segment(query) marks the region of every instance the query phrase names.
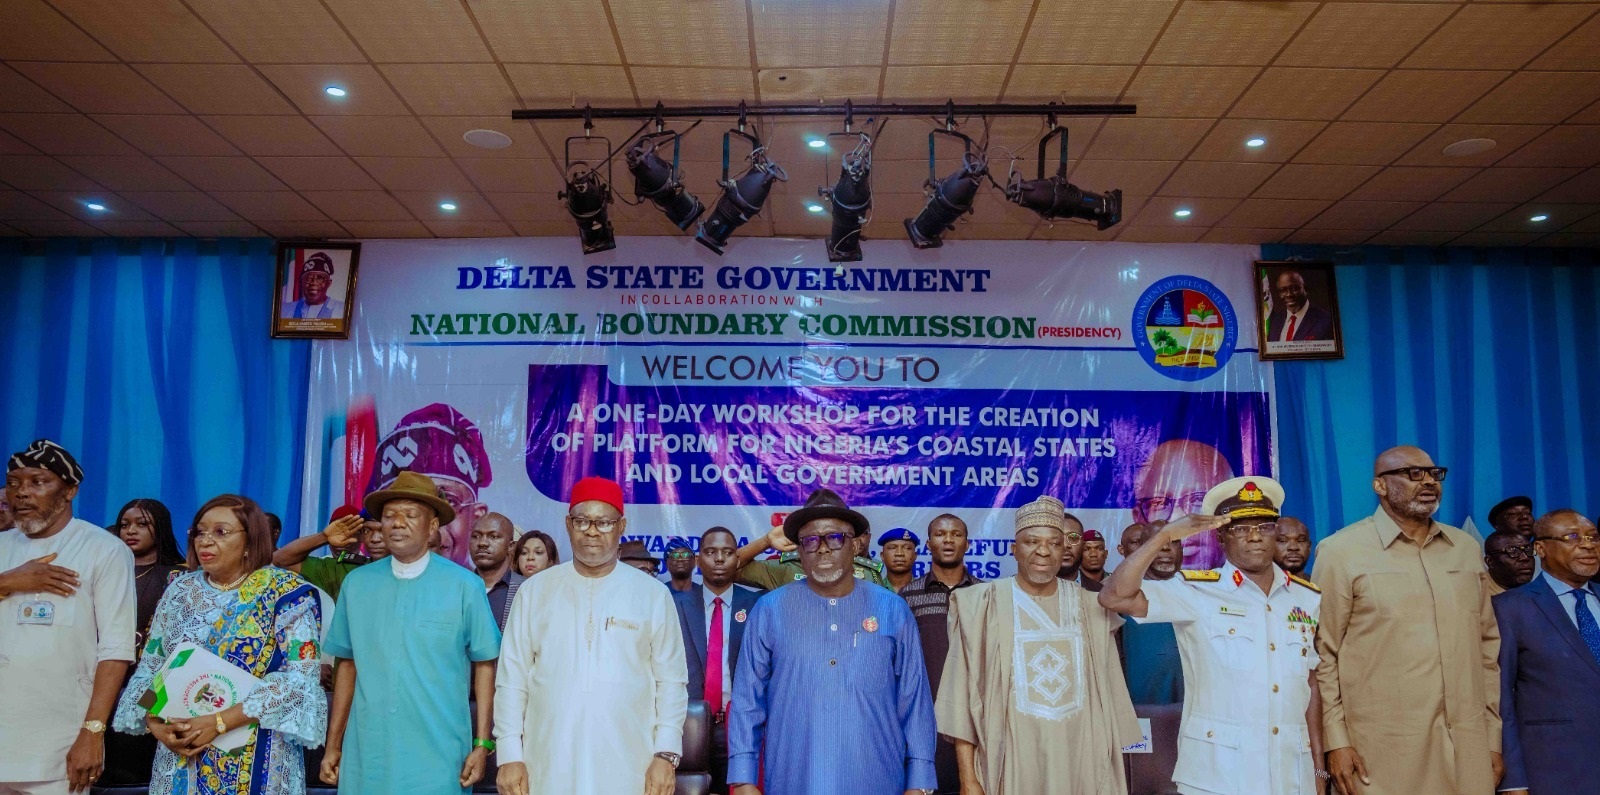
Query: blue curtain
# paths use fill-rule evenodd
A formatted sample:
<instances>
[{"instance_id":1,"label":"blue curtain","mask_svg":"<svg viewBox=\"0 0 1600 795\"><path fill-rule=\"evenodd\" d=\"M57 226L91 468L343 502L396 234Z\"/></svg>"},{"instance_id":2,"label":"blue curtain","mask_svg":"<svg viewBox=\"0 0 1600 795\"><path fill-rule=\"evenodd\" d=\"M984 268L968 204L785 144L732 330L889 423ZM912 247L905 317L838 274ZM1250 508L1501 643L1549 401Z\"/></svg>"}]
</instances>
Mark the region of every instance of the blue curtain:
<instances>
[{"instance_id":1,"label":"blue curtain","mask_svg":"<svg viewBox=\"0 0 1600 795\"><path fill-rule=\"evenodd\" d=\"M1276 368L1280 472L1290 500L1287 513L1305 518L1318 539L1373 512L1377 505L1371 486L1373 460L1380 451L1399 444L1418 445L1449 469L1439 519L1459 526L1470 516L1481 533L1488 534L1487 509L1504 497L1523 494L1533 498L1536 514L1566 506L1593 517L1600 508L1600 460L1589 462L1588 453L1600 450L1600 421L1594 351L1600 342L1600 252L1589 250L1517 249L1333 248L1276 245L1263 247L1264 260L1297 256L1335 262L1346 358L1340 361L1279 363Z\"/></svg>"},{"instance_id":2,"label":"blue curtain","mask_svg":"<svg viewBox=\"0 0 1600 795\"><path fill-rule=\"evenodd\" d=\"M273 340L268 329L274 277L274 246L271 240L58 240L44 242L0 241L0 313L9 328L0 347L0 447L8 455L38 437L57 439L78 458L86 477L75 505L76 515L102 526L115 522L114 512L129 499L154 496L171 508L181 541L194 511L209 497L230 492L250 496L292 528L298 525L310 342Z\"/></svg>"}]
</instances>

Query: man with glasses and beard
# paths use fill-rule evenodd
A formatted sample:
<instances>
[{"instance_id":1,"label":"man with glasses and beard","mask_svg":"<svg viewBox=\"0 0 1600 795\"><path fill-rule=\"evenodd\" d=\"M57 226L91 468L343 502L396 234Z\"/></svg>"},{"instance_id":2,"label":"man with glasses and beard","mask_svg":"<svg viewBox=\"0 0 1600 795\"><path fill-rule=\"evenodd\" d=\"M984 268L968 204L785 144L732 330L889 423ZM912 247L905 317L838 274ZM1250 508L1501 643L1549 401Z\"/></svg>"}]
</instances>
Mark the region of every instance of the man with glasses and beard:
<instances>
[{"instance_id":1,"label":"man with glasses and beard","mask_svg":"<svg viewBox=\"0 0 1600 795\"><path fill-rule=\"evenodd\" d=\"M1462 531L1434 520L1447 470L1418 448L1406 446L1386 450L1376 461L1372 485L1381 503L1373 515L1340 530L1318 544L1313 578L1322 591L1322 611L1317 635L1318 677L1322 699L1329 772L1344 795L1488 794L1494 791L1502 771L1498 658L1500 639L1475 539Z\"/></svg>"},{"instance_id":2,"label":"man with glasses and beard","mask_svg":"<svg viewBox=\"0 0 1600 795\"><path fill-rule=\"evenodd\" d=\"M805 506L784 518L786 538L798 546L806 580L780 587L756 603L747 626L728 721L729 764L727 777L735 795L818 795L825 792L858 795L923 795L936 787L934 711L915 621L905 600L887 589L859 584L851 571L851 540L870 531L868 520L828 489L813 491Z\"/></svg>"},{"instance_id":3,"label":"man with glasses and beard","mask_svg":"<svg viewBox=\"0 0 1600 795\"><path fill-rule=\"evenodd\" d=\"M15 513L16 530L0 534L0 725L0 793L7 795L64 795L70 791L87 791L104 770L104 734L130 663L134 660L136 606L133 553L118 537L73 516L73 504L84 474L70 453L52 441L40 439L8 459L5 494Z\"/></svg>"},{"instance_id":4,"label":"man with glasses and beard","mask_svg":"<svg viewBox=\"0 0 1600 795\"><path fill-rule=\"evenodd\" d=\"M688 669L687 695L690 700L705 700L712 720L710 775L712 779L711 793L726 794L727 749L726 718L732 691L732 683L749 614L761 593L734 583L737 572L737 541L731 530L719 526L709 529L701 536L698 563L703 582L690 584L690 589L673 594L686 653Z\"/></svg>"},{"instance_id":5,"label":"man with glasses and beard","mask_svg":"<svg viewBox=\"0 0 1600 795\"><path fill-rule=\"evenodd\" d=\"M573 485L565 522L574 558L524 582L513 602L503 644L494 706L499 795L552 795L556 793L672 795L687 707L685 649L671 592L649 575L619 562L621 539L627 527L622 485L606 478L587 477Z\"/></svg>"},{"instance_id":6,"label":"man with glasses and beard","mask_svg":"<svg viewBox=\"0 0 1600 795\"><path fill-rule=\"evenodd\" d=\"M1484 541L1484 564L1489 577L1487 587L1491 597L1521 586L1533 579L1535 573L1534 556L1534 543L1520 533L1512 531L1494 531Z\"/></svg>"},{"instance_id":7,"label":"man with glasses and beard","mask_svg":"<svg viewBox=\"0 0 1600 795\"><path fill-rule=\"evenodd\" d=\"M1320 599L1315 585L1282 571L1273 560L1283 488L1269 477L1249 476L1226 481L1209 490L1200 512L1168 524L1115 571L1100 596L1100 604L1146 622L1174 624L1187 679L1174 781L1184 795L1321 795L1326 773L1319 768L1321 709L1316 690L1314 642ZM1214 530L1226 555L1223 567L1210 570L1183 570L1180 577L1158 582L1141 579L1162 546L1185 536Z\"/></svg>"}]
</instances>

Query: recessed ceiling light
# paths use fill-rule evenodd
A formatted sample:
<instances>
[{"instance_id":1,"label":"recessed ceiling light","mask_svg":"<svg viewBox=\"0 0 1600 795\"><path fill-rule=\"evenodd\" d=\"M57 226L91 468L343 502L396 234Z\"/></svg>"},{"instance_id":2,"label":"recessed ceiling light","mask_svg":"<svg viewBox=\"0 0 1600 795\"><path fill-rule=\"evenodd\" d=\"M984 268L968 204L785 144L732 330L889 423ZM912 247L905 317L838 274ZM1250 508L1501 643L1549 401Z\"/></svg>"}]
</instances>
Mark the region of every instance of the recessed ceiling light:
<instances>
[{"instance_id":1,"label":"recessed ceiling light","mask_svg":"<svg viewBox=\"0 0 1600 795\"><path fill-rule=\"evenodd\" d=\"M512 138L500 132L486 129L475 129L467 132L463 135L463 140L473 146L488 149L501 149L509 147L512 143Z\"/></svg>"},{"instance_id":2,"label":"recessed ceiling light","mask_svg":"<svg viewBox=\"0 0 1600 795\"><path fill-rule=\"evenodd\" d=\"M1180 218L1186 218L1193 214L1191 210L1184 208L1174 211L1174 216Z\"/></svg>"},{"instance_id":3,"label":"recessed ceiling light","mask_svg":"<svg viewBox=\"0 0 1600 795\"><path fill-rule=\"evenodd\" d=\"M1497 143L1494 139L1484 138L1473 138L1458 141L1447 146L1442 149L1442 154L1451 157L1465 157L1480 154L1496 147Z\"/></svg>"},{"instance_id":4,"label":"recessed ceiling light","mask_svg":"<svg viewBox=\"0 0 1600 795\"><path fill-rule=\"evenodd\" d=\"M823 148L827 145L824 139L812 139L808 141L808 146L812 148Z\"/></svg>"},{"instance_id":5,"label":"recessed ceiling light","mask_svg":"<svg viewBox=\"0 0 1600 795\"><path fill-rule=\"evenodd\" d=\"M812 213L822 213L826 210L822 205L815 203L807 204L807 210Z\"/></svg>"},{"instance_id":6,"label":"recessed ceiling light","mask_svg":"<svg viewBox=\"0 0 1600 795\"><path fill-rule=\"evenodd\" d=\"M456 211L458 208L456 204L451 202L442 202L438 205L440 209L446 211Z\"/></svg>"},{"instance_id":7,"label":"recessed ceiling light","mask_svg":"<svg viewBox=\"0 0 1600 795\"><path fill-rule=\"evenodd\" d=\"M1258 148L1264 146L1266 143L1266 139L1258 137L1249 139L1245 143L1246 146L1252 148Z\"/></svg>"},{"instance_id":8,"label":"recessed ceiling light","mask_svg":"<svg viewBox=\"0 0 1600 795\"><path fill-rule=\"evenodd\" d=\"M1548 215L1544 214L1539 214L1531 217L1529 220L1533 222L1542 222L1548 220Z\"/></svg>"},{"instance_id":9,"label":"recessed ceiling light","mask_svg":"<svg viewBox=\"0 0 1600 795\"><path fill-rule=\"evenodd\" d=\"M346 97L347 91L341 87L333 85L329 85L324 89L326 94L333 97Z\"/></svg>"},{"instance_id":10,"label":"recessed ceiling light","mask_svg":"<svg viewBox=\"0 0 1600 795\"><path fill-rule=\"evenodd\" d=\"M108 209L105 205L95 202L86 202L84 206L93 211L100 212Z\"/></svg>"}]
</instances>

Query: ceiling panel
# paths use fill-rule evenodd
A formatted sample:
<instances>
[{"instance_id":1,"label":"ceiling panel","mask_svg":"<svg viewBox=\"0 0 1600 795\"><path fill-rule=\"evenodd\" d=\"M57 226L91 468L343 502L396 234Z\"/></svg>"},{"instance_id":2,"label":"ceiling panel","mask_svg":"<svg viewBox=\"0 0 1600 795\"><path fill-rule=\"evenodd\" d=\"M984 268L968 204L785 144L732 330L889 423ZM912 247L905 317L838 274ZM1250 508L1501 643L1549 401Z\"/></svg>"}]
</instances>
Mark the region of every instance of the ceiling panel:
<instances>
[{"instance_id":1,"label":"ceiling panel","mask_svg":"<svg viewBox=\"0 0 1600 795\"><path fill-rule=\"evenodd\" d=\"M232 50L214 34L179 0L143 0L133 3L122 0L51 0L52 5L126 62L175 62L220 63L239 61Z\"/></svg>"},{"instance_id":2,"label":"ceiling panel","mask_svg":"<svg viewBox=\"0 0 1600 795\"><path fill-rule=\"evenodd\" d=\"M1342 198L1381 170L1379 166L1359 165L1326 165L1290 164L1284 166L1254 194L1254 198L1279 199L1321 199L1336 200Z\"/></svg>"},{"instance_id":3,"label":"ceiling panel","mask_svg":"<svg viewBox=\"0 0 1600 795\"><path fill-rule=\"evenodd\" d=\"M500 217L509 220L566 220L570 218L561 201L552 193L525 193L486 193L486 198L498 212Z\"/></svg>"},{"instance_id":4,"label":"ceiling panel","mask_svg":"<svg viewBox=\"0 0 1600 795\"><path fill-rule=\"evenodd\" d=\"M332 190L373 190L381 187L349 157L258 157L256 161L293 189L299 191Z\"/></svg>"},{"instance_id":5,"label":"ceiling panel","mask_svg":"<svg viewBox=\"0 0 1600 795\"><path fill-rule=\"evenodd\" d=\"M1342 119L1353 121L1426 122L1442 123L1449 121L1504 80L1511 73L1498 71L1456 70L1400 70L1390 72L1343 114Z\"/></svg>"},{"instance_id":6,"label":"ceiling panel","mask_svg":"<svg viewBox=\"0 0 1600 795\"><path fill-rule=\"evenodd\" d=\"M1600 74L1581 72L1520 72L1511 77L1456 118L1460 123L1553 124L1559 123L1600 98Z\"/></svg>"},{"instance_id":7,"label":"ceiling panel","mask_svg":"<svg viewBox=\"0 0 1600 795\"><path fill-rule=\"evenodd\" d=\"M847 4L833 0L753 0L756 50L759 66L763 68L779 67L880 65L883 57L888 21L889 0L853 0Z\"/></svg>"},{"instance_id":8,"label":"ceiling panel","mask_svg":"<svg viewBox=\"0 0 1600 795\"><path fill-rule=\"evenodd\" d=\"M7 222L11 226L30 236L37 237L105 237L105 233L84 222L72 219L54 220L25 220L20 219Z\"/></svg>"},{"instance_id":9,"label":"ceiling panel","mask_svg":"<svg viewBox=\"0 0 1600 795\"><path fill-rule=\"evenodd\" d=\"M354 115L394 115L410 112L375 67L362 63L358 64L289 64L261 66L259 71L305 114L313 116ZM331 97L325 90L330 86L346 90L343 97Z\"/></svg>"},{"instance_id":10,"label":"ceiling panel","mask_svg":"<svg viewBox=\"0 0 1600 795\"><path fill-rule=\"evenodd\" d=\"M1089 156L1099 159L1126 160L1160 159L1165 160L1183 159L1205 134L1211 125L1210 120L1185 119L1148 119L1136 117L1113 117L1104 124L1089 150Z\"/></svg>"},{"instance_id":11,"label":"ceiling panel","mask_svg":"<svg viewBox=\"0 0 1600 795\"><path fill-rule=\"evenodd\" d=\"M473 221L429 220L424 223L432 233L440 237L460 237L465 238L488 237L504 237L513 235L511 227L502 221L493 220Z\"/></svg>"},{"instance_id":12,"label":"ceiling panel","mask_svg":"<svg viewBox=\"0 0 1600 795\"><path fill-rule=\"evenodd\" d=\"M256 63L344 63L362 61L364 56L320 0L185 0L189 6L247 60Z\"/></svg>"},{"instance_id":13,"label":"ceiling panel","mask_svg":"<svg viewBox=\"0 0 1600 795\"><path fill-rule=\"evenodd\" d=\"M443 152L426 129L415 117L407 116L381 117L330 116L311 119L344 153L354 156L427 158L442 156Z\"/></svg>"},{"instance_id":14,"label":"ceiling panel","mask_svg":"<svg viewBox=\"0 0 1600 795\"><path fill-rule=\"evenodd\" d=\"M1594 12L1594 6L1544 3L1493 4L1475 3L1464 7L1401 64L1408 68L1486 69L1519 69Z\"/></svg>"},{"instance_id":15,"label":"ceiling panel","mask_svg":"<svg viewBox=\"0 0 1600 795\"><path fill-rule=\"evenodd\" d=\"M270 235L279 238L343 238L351 236L341 225L331 221L264 221L256 224Z\"/></svg>"},{"instance_id":16,"label":"ceiling panel","mask_svg":"<svg viewBox=\"0 0 1600 795\"><path fill-rule=\"evenodd\" d=\"M889 102L940 102L948 99L960 102L993 102L999 99L1010 68L1004 65L932 66L888 66L884 71L883 100ZM1054 86L1054 72L1047 80L1048 86Z\"/></svg>"},{"instance_id":17,"label":"ceiling panel","mask_svg":"<svg viewBox=\"0 0 1600 795\"><path fill-rule=\"evenodd\" d=\"M635 105L634 92L626 70L619 66L598 66L507 64L506 69L517 93L529 107L542 106L570 107L584 104L605 105Z\"/></svg>"},{"instance_id":18,"label":"ceiling panel","mask_svg":"<svg viewBox=\"0 0 1600 795\"><path fill-rule=\"evenodd\" d=\"M1257 244L1278 242L1295 230L1212 227L1197 242L1212 244Z\"/></svg>"},{"instance_id":19,"label":"ceiling panel","mask_svg":"<svg viewBox=\"0 0 1600 795\"><path fill-rule=\"evenodd\" d=\"M1451 5L1410 3L1353 3L1337 2L1325 4L1278 57L1274 63L1285 66L1326 67L1394 67L1456 10Z\"/></svg>"},{"instance_id":20,"label":"ceiling panel","mask_svg":"<svg viewBox=\"0 0 1600 795\"><path fill-rule=\"evenodd\" d=\"M589 64L621 64L621 58L612 36L605 3L588 0L540 0L537 13L530 13L527 5L496 0L468 0L467 6L477 21L495 57L502 62Z\"/></svg>"},{"instance_id":21,"label":"ceiling panel","mask_svg":"<svg viewBox=\"0 0 1600 795\"><path fill-rule=\"evenodd\" d=\"M1480 170L1471 168L1422 167L1388 167L1353 192L1348 198L1369 201L1413 201L1424 202L1433 201L1446 192L1470 178Z\"/></svg>"},{"instance_id":22,"label":"ceiling panel","mask_svg":"<svg viewBox=\"0 0 1600 795\"><path fill-rule=\"evenodd\" d=\"M1196 160L1222 160L1242 162L1285 162L1302 149L1327 126L1323 121L1291 121L1244 119L1220 119L1189 158ZM1260 138L1264 142L1258 147L1249 147L1246 142Z\"/></svg>"},{"instance_id":23,"label":"ceiling panel","mask_svg":"<svg viewBox=\"0 0 1600 795\"><path fill-rule=\"evenodd\" d=\"M393 197L381 190L361 191L307 191L300 194L330 217L340 222L355 221L401 221L412 220L414 216Z\"/></svg>"},{"instance_id":24,"label":"ceiling panel","mask_svg":"<svg viewBox=\"0 0 1600 795\"><path fill-rule=\"evenodd\" d=\"M1201 197L1244 198L1249 196L1280 167L1276 164L1191 161L1180 166L1160 189L1161 195L1179 197Z\"/></svg>"},{"instance_id":25,"label":"ceiling panel","mask_svg":"<svg viewBox=\"0 0 1600 795\"><path fill-rule=\"evenodd\" d=\"M98 190L101 186L92 179L63 164L55 158L39 155L0 156L0 181L12 188L27 190Z\"/></svg>"},{"instance_id":26,"label":"ceiling panel","mask_svg":"<svg viewBox=\"0 0 1600 795\"><path fill-rule=\"evenodd\" d=\"M1234 117L1327 120L1336 119L1383 75L1383 71L1366 69L1324 69L1273 67L1265 71L1228 114Z\"/></svg>"},{"instance_id":27,"label":"ceiling panel","mask_svg":"<svg viewBox=\"0 0 1600 795\"><path fill-rule=\"evenodd\" d=\"M918 0L899 3L895 7L889 47L889 63L896 65L1004 64L1011 62L1020 42L1027 19L1034 4L1032 0Z\"/></svg>"},{"instance_id":28,"label":"ceiling panel","mask_svg":"<svg viewBox=\"0 0 1600 795\"><path fill-rule=\"evenodd\" d=\"M219 222L240 220L239 216L206 193L191 191L125 191L122 196L163 220L176 222L193 221Z\"/></svg>"},{"instance_id":29,"label":"ceiling panel","mask_svg":"<svg viewBox=\"0 0 1600 795\"><path fill-rule=\"evenodd\" d=\"M230 191L213 193L214 197L246 219L255 222L286 221L311 221L324 219L325 215L299 194L289 191Z\"/></svg>"},{"instance_id":30,"label":"ceiling panel","mask_svg":"<svg viewBox=\"0 0 1600 795\"><path fill-rule=\"evenodd\" d=\"M1022 49L1020 61L1028 63L1077 64L1139 64L1178 5L1174 0L1122 0L1114 4L1093 0L1055 0L1039 4Z\"/></svg>"},{"instance_id":31,"label":"ceiling panel","mask_svg":"<svg viewBox=\"0 0 1600 795\"><path fill-rule=\"evenodd\" d=\"M423 63L488 62L492 57L462 3L433 0L324 0L326 5L373 62ZM527 13L537 13L529 8Z\"/></svg>"},{"instance_id":32,"label":"ceiling panel","mask_svg":"<svg viewBox=\"0 0 1600 795\"><path fill-rule=\"evenodd\" d=\"M1600 126L1584 125L1567 125L1551 129L1498 162L1496 165L1518 167L1555 166L1588 167L1600 162Z\"/></svg>"},{"instance_id":33,"label":"ceiling panel","mask_svg":"<svg viewBox=\"0 0 1600 795\"><path fill-rule=\"evenodd\" d=\"M384 221L380 222L368 221L346 221L341 225L357 238L378 239L401 238L430 238L434 235L425 225L416 221Z\"/></svg>"},{"instance_id":34,"label":"ceiling panel","mask_svg":"<svg viewBox=\"0 0 1600 795\"><path fill-rule=\"evenodd\" d=\"M1401 230L1465 232L1483 224L1515 206L1510 203L1447 203L1439 202L1430 204L1395 224L1394 229Z\"/></svg>"},{"instance_id":35,"label":"ceiling panel","mask_svg":"<svg viewBox=\"0 0 1600 795\"><path fill-rule=\"evenodd\" d=\"M1076 162L1070 174L1071 181L1081 189L1099 192L1120 189L1131 195L1152 195L1180 163L1176 161L1111 161L1089 160Z\"/></svg>"},{"instance_id":36,"label":"ceiling panel","mask_svg":"<svg viewBox=\"0 0 1600 795\"><path fill-rule=\"evenodd\" d=\"M608 0L626 61L631 64L661 66L743 67L748 70L752 64L745 2L741 0L701 0L674 4L669 17L664 23L662 5L650 0Z\"/></svg>"},{"instance_id":37,"label":"ceiling panel","mask_svg":"<svg viewBox=\"0 0 1600 795\"><path fill-rule=\"evenodd\" d=\"M1503 168L1495 167L1484 170L1442 196L1439 200L1449 202L1482 202L1527 201L1547 191L1556 185L1578 174L1582 170L1577 168Z\"/></svg>"},{"instance_id":38,"label":"ceiling panel","mask_svg":"<svg viewBox=\"0 0 1600 795\"><path fill-rule=\"evenodd\" d=\"M1398 161L1398 165L1427 165L1448 166L1489 165L1548 130L1548 126L1510 125L1450 124L1439 128ZM1494 148L1477 155L1455 156L1443 154L1444 148L1455 142L1485 137L1498 142Z\"/></svg>"},{"instance_id":39,"label":"ceiling panel","mask_svg":"<svg viewBox=\"0 0 1600 795\"><path fill-rule=\"evenodd\" d=\"M272 84L263 78L253 67L237 64L140 64L136 69L161 90L195 114L252 115L293 114L298 112Z\"/></svg>"},{"instance_id":40,"label":"ceiling panel","mask_svg":"<svg viewBox=\"0 0 1600 795\"><path fill-rule=\"evenodd\" d=\"M184 109L163 94L150 82L126 65L94 63L31 63L12 63L18 71L80 112L90 113L149 114L182 114Z\"/></svg>"},{"instance_id":41,"label":"ceiling panel","mask_svg":"<svg viewBox=\"0 0 1600 795\"><path fill-rule=\"evenodd\" d=\"M1331 205L1331 201L1294 199L1246 199L1218 224L1233 227L1270 228L1294 228L1302 226Z\"/></svg>"},{"instance_id":42,"label":"ceiling panel","mask_svg":"<svg viewBox=\"0 0 1600 795\"><path fill-rule=\"evenodd\" d=\"M549 159L462 159L455 162L479 190L491 192L543 192L552 196L563 187L557 167ZM631 190L631 179L625 176L625 170L619 169L619 190Z\"/></svg>"},{"instance_id":43,"label":"ceiling panel","mask_svg":"<svg viewBox=\"0 0 1600 795\"><path fill-rule=\"evenodd\" d=\"M1295 162L1316 164L1377 165L1387 164L1409 151L1428 135L1439 128L1435 124L1419 124L1367 122L1336 122L1329 125L1313 141L1294 157Z\"/></svg>"},{"instance_id":44,"label":"ceiling panel","mask_svg":"<svg viewBox=\"0 0 1600 795\"><path fill-rule=\"evenodd\" d=\"M1125 87L1135 71L1133 66L1082 66L1068 67L1049 65L1022 64L1014 67L1005 90L1004 100L1009 102L1050 101L1075 103L1080 102L1114 102Z\"/></svg>"},{"instance_id":45,"label":"ceiling panel","mask_svg":"<svg viewBox=\"0 0 1600 795\"><path fill-rule=\"evenodd\" d=\"M95 195L94 200L107 209L98 211L89 209L80 191L31 191L32 196L60 210L67 215L91 222L104 220L137 221L146 221L157 220L150 213L122 197L109 195Z\"/></svg>"},{"instance_id":46,"label":"ceiling panel","mask_svg":"<svg viewBox=\"0 0 1600 795\"><path fill-rule=\"evenodd\" d=\"M756 76L761 98L764 103L790 102L800 103L829 101L840 102L847 99L857 102L871 102L877 99L882 69L878 67L781 68L765 69L758 72Z\"/></svg>"},{"instance_id":47,"label":"ceiling panel","mask_svg":"<svg viewBox=\"0 0 1600 795\"><path fill-rule=\"evenodd\" d=\"M1600 193L1600 168L1591 168L1551 189L1539 197L1540 201L1560 203L1578 203L1593 202Z\"/></svg>"},{"instance_id":48,"label":"ceiling panel","mask_svg":"<svg viewBox=\"0 0 1600 795\"><path fill-rule=\"evenodd\" d=\"M80 28L42 0L8 0L0 4L0 60L116 61L116 56L104 49Z\"/></svg>"},{"instance_id":49,"label":"ceiling panel","mask_svg":"<svg viewBox=\"0 0 1600 795\"><path fill-rule=\"evenodd\" d=\"M1150 64L1267 65L1316 10L1318 3L1307 2L1240 3L1223 0L1190 0L1183 3L1149 56Z\"/></svg>"},{"instance_id":50,"label":"ceiling panel","mask_svg":"<svg viewBox=\"0 0 1600 795\"><path fill-rule=\"evenodd\" d=\"M0 114L0 127L44 153L55 155L138 155L138 151L87 117L76 114Z\"/></svg>"},{"instance_id":51,"label":"ceiling panel","mask_svg":"<svg viewBox=\"0 0 1600 795\"><path fill-rule=\"evenodd\" d=\"M29 154L37 154L38 150L8 133L0 131L0 155Z\"/></svg>"},{"instance_id":52,"label":"ceiling panel","mask_svg":"<svg viewBox=\"0 0 1600 795\"><path fill-rule=\"evenodd\" d=\"M21 112L44 113L72 112L73 109L49 92L14 70L0 64L0 112Z\"/></svg>"},{"instance_id":53,"label":"ceiling panel","mask_svg":"<svg viewBox=\"0 0 1600 795\"><path fill-rule=\"evenodd\" d=\"M147 154L157 156L222 156L239 154L238 150L199 119L191 116L110 115L96 115L93 119L121 138Z\"/></svg>"},{"instance_id":54,"label":"ceiling panel","mask_svg":"<svg viewBox=\"0 0 1600 795\"><path fill-rule=\"evenodd\" d=\"M265 234L260 228L253 224L243 221L231 222L175 222L174 225L184 233L194 237L201 238L258 237Z\"/></svg>"},{"instance_id":55,"label":"ceiling panel","mask_svg":"<svg viewBox=\"0 0 1600 795\"><path fill-rule=\"evenodd\" d=\"M1530 65L1533 69L1566 70L1572 69L1596 71L1600 69L1600 16L1595 16L1549 49Z\"/></svg>"},{"instance_id":56,"label":"ceiling panel","mask_svg":"<svg viewBox=\"0 0 1600 795\"><path fill-rule=\"evenodd\" d=\"M489 116L452 116L424 117L421 121L447 153L453 157L492 158L513 158L548 157L548 153L533 125L528 122L510 120L508 113ZM511 145L500 149L484 149L468 143L462 138L468 131L484 129L500 132L511 139ZM558 151L568 135L582 135L582 122L559 123L549 141ZM627 128L611 141L612 146L621 145L625 136L637 127L637 123L627 123ZM575 152L580 158L585 151L575 144ZM595 135L603 134L597 129Z\"/></svg>"},{"instance_id":57,"label":"ceiling panel","mask_svg":"<svg viewBox=\"0 0 1600 795\"><path fill-rule=\"evenodd\" d=\"M144 156L64 156L57 159L69 168L115 191L179 191L194 190L192 186L151 158Z\"/></svg>"},{"instance_id":58,"label":"ceiling panel","mask_svg":"<svg viewBox=\"0 0 1600 795\"><path fill-rule=\"evenodd\" d=\"M1361 201L1345 200L1334 204L1306 223L1305 228L1333 230L1379 230L1387 228L1422 207L1424 203L1419 201Z\"/></svg>"},{"instance_id":59,"label":"ceiling panel","mask_svg":"<svg viewBox=\"0 0 1600 795\"><path fill-rule=\"evenodd\" d=\"M337 146L314 125L301 116L203 116L205 123L250 156L336 156L341 154Z\"/></svg>"},{"instance_id":60,"label":"ceiling panel","mask_svg":"<svg viewBox=\"0 0 1600 795\"><path fill-rule=\"evenodd\" d=\"M1347 246L1359 245L1372 236L1372 231L1356 231L1301 229L1292 233L1285 238L1283 242L1294 244L1305 244Z\"/></svg>"},{"instance_id":61,"label":"ceiling panel","mask_svg":"<svg viewBox=\"0 0 1600 795\"><path fill-rule=\"evenodd\" d=\"M640 96L654 97L669 103L690 104L713 102L736 102L742 99L753 101L755 97L753 74L748 68L736 69L721 69L670 67L632 67L631 73Z\"/></svg>"},{"instance_id":62,"label":"ceiling panel","mask_svg":"<svg viewBox=\"0 0 1600 795\"><path fill-rule=\"evenodd\" d=\"M1140 116L1215 118L1224 114L1261 71L1255 67L1174 66L1147 66L1140 69L1120 101L1137 104Z\"/></svg>"},{"instance_id":63,"label":"ceiling panel","mask_svg":"<svg viewBox=\"0 0 1600 795\"><path fill-rule=\"evenodd\" d=\"M356 157L357 163L385 188L395 191L422 191L431 189L448 192L459 192L472 190L472 185L451 160L441 158L375 157ZM516 161L490 161L497 163L510 163Z\"/></svg>"},{"instance_id":64,"label":"ceiling panel","mask_svg":"<svg viewBox=\"0 0 1600 795\"><path fill-rule=\"evenodd\" d=\"M520 106L515 91L497 64L391 64L382 66L381 71L413 112L420 115L492 115L507 114Z\"/></svg>"},{"instance_id":65,"label":"ceiling panel","mask_svg":"<svg viewBox=\"0 0 1600 795\"><path fill-rule=\"evenodd\" d=\"M1155 197L1148 200L1136 215L1125 213L1124 222L1135 221L1144 226L1162 225L1184 227L1206 227L1216 224L1240 204L1240 200L1220 198L1193 198ZM1189 210L1191 215L1180 218L1174 214L1181 209Z\"/></svg>"},{"instance_id":66,"label":"ceiling panel","mask_svg":"<svg viewBox=\"0 0 1600 795\"><path fill-rule=\"evenodd\" d=\"M1525 233L1530 232L1548 233L1554 230L1586 231L1586 219L1593 219L1596 213L1600 213L1600 204L1563 204L1534 202L1517 207L1480 227L1477 231ZM1548 220L1536 223L1530 219L1537 215L1546 215Z\"/></svg>"},{"instance_id":67,"label":"ceiling panel","mask_svg":"<svg viewBox=\"0 0 1600 795\"><path fill-rule=\"evenodd\" d=\"M160 157L159 162L200 189L207 191L279 191L287 187L248 157Z\"/></svg>"}]
</instances>

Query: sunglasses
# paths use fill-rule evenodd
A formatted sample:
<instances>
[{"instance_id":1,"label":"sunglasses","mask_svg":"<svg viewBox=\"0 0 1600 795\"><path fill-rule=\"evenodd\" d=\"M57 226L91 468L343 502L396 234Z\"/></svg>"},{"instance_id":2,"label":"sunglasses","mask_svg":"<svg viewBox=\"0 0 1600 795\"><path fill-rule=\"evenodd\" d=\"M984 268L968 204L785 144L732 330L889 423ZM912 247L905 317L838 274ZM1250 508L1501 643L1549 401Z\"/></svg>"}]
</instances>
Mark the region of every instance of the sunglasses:
<instances>
[{"instance_id":1,"label":"sunglasses","mask_svg":"<svg viewBox=\"0 0 1600 795\"><path fill-rule=\"evenodd\" d=\"M800 545L803 551L810 553L817 552L825 540L829 550L841 550L852 536L848 534L835 532L821 535L804 536L800 540Z\"/></svg>"}]
</instances>

